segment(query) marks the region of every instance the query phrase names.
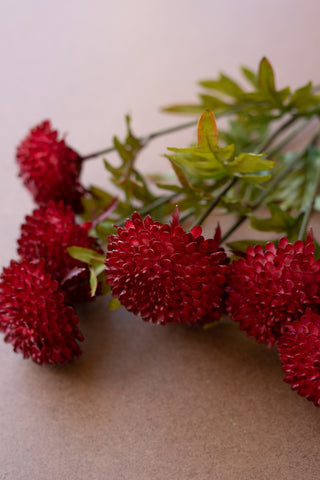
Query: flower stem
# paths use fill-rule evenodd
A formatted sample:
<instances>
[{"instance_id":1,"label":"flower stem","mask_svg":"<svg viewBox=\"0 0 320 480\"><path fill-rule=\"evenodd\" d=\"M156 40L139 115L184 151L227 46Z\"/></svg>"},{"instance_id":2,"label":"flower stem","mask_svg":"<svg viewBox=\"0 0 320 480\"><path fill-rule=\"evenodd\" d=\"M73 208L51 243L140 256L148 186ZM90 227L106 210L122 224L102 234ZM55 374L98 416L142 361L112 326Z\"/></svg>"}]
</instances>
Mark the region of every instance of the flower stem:
<instances>
[{"instance_id":1,"label":"flower stem","mask_svg":"<svg viewBox=\"0 0 320 480\"><path fill-rule=\"evenodd\" d=\"M209 206L205 209L195 221L194 225L201 225L203 222L218 204L223 196L236 184L240 177L234 177L217 197L213 199ZM297 121L298 117L293 115L289 120L284 123L271 135L267 138L265 140L259 148L258 153L263 153L266 148L273 143L274 140L284 131L291 126ZM276 153L297 133L297 129L293 132L291 132L289 136L272 150L272 154ZM239 225L243 222L242 217ZM237 228L237 223L235 228ZM246 218L244 215L244 219Z\"/></svg>"},{"instance_id":2,"label":"flower stem","mask_svg":"<svg viewBox=\"0 0 320 480\"><path fill-rule=\"evenodd\" d=\"M159 198L144 207L137 211L142 216L146 215L155 209L158 208L163 205L169 203L180 194L176 192L175 191L172 195L159 197ZM116 223L118 226L122 226L126 223L127 217Z\"/></svg>"},{"instance_id":3,"label":"flower stem","mask_svg":"<svg viewBox=\"0 0 320 480\"><path fill-rule=\"evenodd\" d=\"M218 204L223 196L234 186L239 179L238 177L233 177L226 186L223 190L218 196L214 198L207 208L203 211L195 221L193 226L200 225L204 222L204 221Z\"/></svg>"},{"instance_id":4,"label":"flower stem","mask_svg":"<svg viewBox=\"0 0 320 480\"><path fill-rule=\"evenodd\" d=\"M305 236L308 225L313 209L317 194L320 181L320 158L319 153L313 166L314 172L315 170L315 175L311 191L311 195L309 200L303 209L301 213L303 212L303 217L298 236L298 240L303 240Z\"/></svg>"},{"instance_id":5,"label":"flower stem","mask_svg":"<svg viewBox=\"0 0 320 480\"><path fill-rule=\"evenodd\" d=\"M164 129L157 131L145 136L138 139L144 146L152 140L160 136L166 135L172 133L188 128L192 127L197 125L199 119L193 120L188 122ZM109 147L87 155L81 157L83 161L95 158L102 155L116 151L115 145ZM237 113L241 111L241 107L236 107L230 110L216 114L216 118L231 115Z\"/></svg>"},{"instance_id":6,"label":"flower stem","mask_svg":"<svg viewBox=\"0 0 320 480\"><path fill-rule=\"evenodd\" d=\"M139 138L140 142L145 145L150 141L155 138L160 136L176 132L177 131L192 127L197 125L197 120L193 120L188 122L168 128L154 132L144 137ZM105 154L110 153L116 150L115 146L111 146L107 148L84 156L82 156L82 160L87 160L92 159Z\"/></svg>"},{"instance_id":7,"label":"flower stem","mask_svg":"<svg viewBox=\"0 0 320 480\"><path fill-rule=\"evenodd\" d=\"M299 117L295 115L293 115L284 123L271 135L267 138L266 139L260 146L259 152L262 153L268 148L279 135L296 122ZM270 152L268 152L269 154L270 156Z\"/></svg>"},{"instance_id":8,"label":"flower stem","mask_svg":"<svg viewBox=\"0 0 320 480\"><path fill-rule=\"evenodd\" d=\"M280 172L278 176L273 179L269 184L268 188L261 193L261 194L252 205L251 211L253 211L260 207L262 203L265 199L282 181L291 171L300 160L307 154L311 144L312 145L315 144L318 139L320 135L320 131L317 131L310 143L302 152L295 157L287 167ZM223 243L246 219L248 215L242 215L228 231L224 235L221 240ZM310 208L312 209L313 204Z\"/></svg>"}]
</instances>

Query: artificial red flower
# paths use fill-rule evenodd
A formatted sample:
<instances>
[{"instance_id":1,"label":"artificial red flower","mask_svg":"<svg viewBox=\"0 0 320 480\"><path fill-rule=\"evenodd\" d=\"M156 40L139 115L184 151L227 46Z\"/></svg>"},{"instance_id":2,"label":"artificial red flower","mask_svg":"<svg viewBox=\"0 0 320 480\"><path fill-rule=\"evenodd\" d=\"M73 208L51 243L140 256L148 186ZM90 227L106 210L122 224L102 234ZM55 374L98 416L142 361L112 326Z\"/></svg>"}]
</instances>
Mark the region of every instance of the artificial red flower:
<instances>
[{"instance_id":1,"label":"artificial red flower","mask_svg":"<svg viewBox=\"0 0 320 480\"><path fill-rule=\"evenodd\" d=\"M81 200L84 190L79 181L79 177L82 163L82 159L76 152L66 145L65 140L58 140L58 132L53 130L49 121L45 121L33 128L17 149L17 160L19 167L19 173L25 185L34 197L35 202L41 205L45 204L51 200L57 201L62 200L64 203L72 205L73 209L78 212L82 210Z\"/></svg>"},{"instance_id":2,"label":"artificial red flower","mask_svg":"<svg viewBox=\"0 0 320 480\"><path fill-rule=\"evenodd\" d=\"M33 211L32 215L26 217L26 221L21 228L21 235L18 241L18 252L24 261L43 261L46 271L56 280L60 283L65 291L68 295L68 300L75 302L82 301L90 299L89 272L87 265L84 263L71 257L66 249L71 246L78 246L93 249L100 253L102 252L96 245L96 240L87 234L91 224L75 225L75 215L70 206L62 203L64 202L55 203L51 201L46 206L42 206Z\"/></svg>"},{"instance_id":3,"label":"artificial red flower","mask_svg":"<svg viewBox=\"0 0 320 480\"><path fill-rule=\"evenodd\" d=\"M118 234L110 236L106 262L106 280L110 284L113 294L129 311L140 315L144 320L159 324L165 324L169 322L191 324L202 324L219 319L224 312L224 289L226 281L228 259L223 249L219 247L220 237L219 227L214 238L205 240L200 226L195 227L187 234L179 223L177 209L170 225L153 221L149 215L143 221L139 213L134 213L131 220L127 220L124 228L117 227Z\"/></svg>"},{"instance_id":4,"label":"artificial red flower","mask_svg":"<svg viewBox=\"0 0 320 480\"><path fill-rule=\"evenodd\" d=\"M287 383L291 384L291 388L296 391L302 396L313 402L316 406L320 406L320 315L309 308L300 318L300 319L286 325L284 329L284 332L280 338L278 346L279 355L283 370L286 374L284 379Z\"/></svg>"},{"instance_id":5,"label":"artificial red flower","mask_svg":"<svg viewBox=\"0 0 320 480\"><path fill-rule=\"evenodd\" d=\"M306 242L298 241L291 245L285 237L280 240L278 248L272 243L268 243L264 250L261 246L249 247L245 258L234 261L230 269L228 309L233 320L239 322L241 329L246 331L249 336L256 338L258 342L264 342L270 347L277 343L283 325L300 317L307 307L320 304L320 263L313 258L315 249L312 235L308 235Z\"/></svg>"},{"instance_id":6,"label":"artificial red flower","mask_svg":"<svg viewBox=\"0 0 320 480\"><path fill-rule=\"evenodd\" d=\"M81 355L81 350L77 342L83 341L83 337L77 326L79 320L72 307L64 305L64 296L58 289L58 283L45 272L43 264L34 264L25 262L19 263L12 261L9 267L4 269L0 281L0 328L5 334L5 341L13 344L14 351L22 353L25 358L31 357L37 364L63 364Z\"/></svg>"}]
</instances>

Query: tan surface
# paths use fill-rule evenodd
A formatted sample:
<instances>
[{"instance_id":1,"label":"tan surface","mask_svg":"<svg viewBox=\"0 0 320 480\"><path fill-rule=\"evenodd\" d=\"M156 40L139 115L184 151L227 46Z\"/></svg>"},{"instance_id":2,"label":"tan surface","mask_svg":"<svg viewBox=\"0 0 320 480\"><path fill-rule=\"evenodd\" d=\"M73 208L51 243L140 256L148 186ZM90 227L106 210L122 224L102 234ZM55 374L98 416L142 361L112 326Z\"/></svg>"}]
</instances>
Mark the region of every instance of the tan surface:
<instances>
[{"instance_id":1,"label":"tan surface","mask_svg":"<svg viewBox=\"0 0 320 480\"><path fill-rule=\"evenodd\" d=\"M228 480L319 479L320 410L294 393L282 381L282 373L275 353L251 341L233 324L226 322L207 332L175 326L157 327L145 323L121 310L106 313L106 300L102 299L80 309L81 327L85 335L84 354L78 362L63 368L41 368L11 352L11 346L0 342L0 480L146 480L153 479ZM195 81L225 71L235 75L239 62L255 67L262 55L267 55L276 68L279 86L290 83L296 86L312 79L319 84L320 5L319 1L281 0L206 1L186 2L181 0L94 2L76 0L48 2L33 0L25 2L4 0L0 2L1 40L1 117L0 145L2 168L0 180L1 206L0 264L4 266L14 257L20 222L34 206L15 175L14 147L32 125L49 116L62 132L69 132L69 143L84 153L106 145L113 134L123 132L123 115L129 111L133 114L135 131L141 134L181 121L158 113L159 105L194 99ZM190 138L190 131L155 142L141 157L143 168L166 170L166 162L159 156L167 145L183 146ZM84 181L104 184L100 161L95 161L84 171Z\"/></svg>"}]
</instances>

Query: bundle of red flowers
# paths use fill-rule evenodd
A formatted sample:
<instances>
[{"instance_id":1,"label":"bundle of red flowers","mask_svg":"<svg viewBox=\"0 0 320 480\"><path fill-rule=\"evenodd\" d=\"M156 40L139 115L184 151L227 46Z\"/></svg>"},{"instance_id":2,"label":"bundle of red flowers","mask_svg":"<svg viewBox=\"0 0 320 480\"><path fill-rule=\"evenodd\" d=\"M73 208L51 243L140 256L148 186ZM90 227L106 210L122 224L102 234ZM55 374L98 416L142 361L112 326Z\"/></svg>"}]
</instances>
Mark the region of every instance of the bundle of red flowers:
<instances>
[{"instance_id":1,"label":"bundle of red flowers","mask_svg":"<svg viewBox=\"0 0 320 480\"><path fill-rule=\"evenodd\" d=\"M122 190L125 202L96 187L86 191L78 181L83 160L100 154L82 157L60 140L48 120L31 130L16 152L21 177L38 205L22 226L18 247L19 261L4 269L0 281L0 328L15 350L41 364L65 363L79 356L81 352L78 342L83 341L74 307L77 302L89 300L96 291L109 292L129 311L140 315L144 321L164 325L170 323L201 326L218 320L228 314L249 336L270 347L277 346L286 381L301 395L320 406L320 260L315 259L315 242L311 233L304 239L320 181L320 152L313 149L320 132L301 155L278 169L278 177L261 193L261 184L271 177L267 171L274 163L264 158L262 153L234 155L235 148L232 144L220 148L214 115L207 110L200 118L198 126L198 145L185 149L169 149L175 154L167 156L181 185L160 184L171 192L169 197L157 198L150 190L147 181L134 165L135 156L145 143L133 136L128 123L128 135L124 145L115 137L114 147L121 156L122 164L117 169L105 160L105 166L112 176L113 183ZM298 240L292 243L286 237L264 246L249 246L240 258L229 257L222 245L219 225L213 238L204 239L200 225L217 204L237 213L257 208L267 196L271 195L287 174L292 173L300 160L304 162L301 169L311 168L305 178L311 178L310 172L319 167L307 202L301 206L292 198L292 211L299 211L293 218L279 207L284 195L283 190L276 198L278 204L270 208L273 217L264 224L262 230L286 231L290 233L299 231ZM266 95L261 118L265 123L273 111L275 98L278 109L284 91L276 92L269 64L262 60L260 67L260 82L251 80L258 88L259 99ZM254 144L261 133L248 118L239 116L239 122L243 121L242 140L245 146ZM178 207L174 210L170 224L165 222L177 198L185 219L192 215L199 215L195 226L188 232L183 228ZM244 105L243 115L247 114L255 96L243 94L238 110ZM309 104L319 100L305 90L298 103L302 115L305 95ZM290 103L296 101L301 93L297 93L283 105L283 113L287 114ZM155 221L149 214L143 219L144 214L153 211L164 221ZM80 212L85 223L77 224L75 214ZM247 202L236 196L244 190ZM286 124L279 127L279 133L286 129ZM266 141L260 141L260 147L268 145ZM134 212L136 202L141 212ZM237 227L246 215L241 214ZM269 87L264 93L263 82ZM106 255L101 246L107 245ZM117 224L115 234L112 225Z\"/></svg>"}]
</instances>

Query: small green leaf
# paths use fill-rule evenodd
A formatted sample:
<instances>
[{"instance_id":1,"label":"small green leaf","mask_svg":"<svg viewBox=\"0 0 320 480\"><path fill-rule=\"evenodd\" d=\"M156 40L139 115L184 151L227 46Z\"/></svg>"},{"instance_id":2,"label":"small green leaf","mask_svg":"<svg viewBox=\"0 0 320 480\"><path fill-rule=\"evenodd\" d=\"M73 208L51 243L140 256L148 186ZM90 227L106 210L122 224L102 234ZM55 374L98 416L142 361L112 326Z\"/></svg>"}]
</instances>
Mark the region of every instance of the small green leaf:
<instances>
[{"instance_id":1,"label":"small green leaf","mask_svg":"<svg viewBox=\"0 0 320 480\"><path fill-rule=\"evenodd\" d=\"M250 211L251 213L251 208L243 202L225 197L222 197L219 205L227 209L228 211L236 213L239 215L247 215Z\"/></svg>"},{"instance_id":2,"label":"small green leaf","mask_svg":"<svg viewBox=\"0 0 320 480\"><path fill-rule=\"evenodd\" d=\"M91 297L94 297L97 289L98 283L96 274L93 268L91 267L89 267L90 273L90 279L89 281L90 285Z\"/></svg>"},{"instance_id":3,"label":"small green leaf","mask_svg":"<svg viewBox=\"0 0 320 480\"><path fill-rule=\"evenodd\" d=\"M237 240L239 241L235 241L227 243L227 245L232 251L237 252L246 253L248 247L250 246L254 247L256 245L260 245L264 248L267 242L268 241L254 240Z\"/></svg>"},{"instance_id":4,"label":"small green leaf","mask_svg":"<svg viewBox=\"0 0 320 480\"><path fill-rule=\"evenodd\" d=\"M77 246L72 246L67 248L67 250L70 256L78 260L93 266L95 263L99 263L104 264L105 260L105 255L103 254L99 254L99 253L95 251L90 249Z\"/></svg>"},{"instance_id":5,"label":"small green leaf","mask_svg":"<svg viewBox=\"0 0 320 480\"><path fill-rule=\"evenodd\" d=\"M197 115L202 113L203 111L203 105L183 104L179 105L174 105L166 107L161 110L164 112L173 113L184 114L188 114Z\"/></svg>"},{"instance_id":6,"label":"small green leaf","mask_svg":"<svg viewBox=\"0 0 320 480\"><path fill-rule=\"evenodd\" d=\"M312 84L310 81L308 84L296 90L292 95L289 105L290 107L295 108L300 112L302 112L312 107L318 107L320 100L320 95L317 95L312 92Z\"/></svg>"},{"instance_id":7,"label":"small green leaf","mask_svg":"<svg viewBox=\"0 0 320 480\"><path fill-rule=\"evenodd\" d=\"M268 218L260 218L252 216L251 219L251 226L256 229L262 231L287 232L291 230L294 226L297 220L281 209L281 208L274 204L268 204L267 206L272 216Z\"/></svg>"},{"instance_id":8,"label":"small green leaf","mask_svg":"<svg viewBox=\"0 0 320 480\"><path fill-rule=\"evenodd\" d=\"M254 185L263 183L271 179L271 175L270 174L260 175L245 174L240 176L241 179L246 182Z\"/></svg>"},{"instance_id":9,"label":"small green leaf","mask_svg":"<svg viewBox=\"0 0 320 480\"><path fill-rule=\"evenodd\" d=\"M233 80L229 77L221 73L218 80L208 80L200 81L199 84L204 87L209 89L213 89L218 91L231 97L238 98L242 96L243 92L242 88Z\"/></svg>"},{"instance_id":10,"label":"small green leaf","mask_svg":"<svg viewBox=\"0 0 320 480\"><path fill-rule=\"evenodd\" d=\"M267 59L266 57L263 57L261 61L259 66L258 81L259 88L263 91L270 92L268 93L276 91L275 90L275 84L274 75L272 67L270 63Z\"/></svg>"},{"instance_id":11,"label":"small green leaf","mask_svg":"<svg viewBox=\"0 0 320 480\"><path fill-rule=\"evenodd\" d=\"M233 108L234 106L231 104L225 102L218 98L208 95L203 94L199 94L199 98L200 98L202 102L202 106L203 110L205 109L209 109L214 111L215 112L223 112Z\"/></svg>"},{"instance_id":12,"label":"small green leaf","mask_svg":"<svg viewBox=\"0 0 320 480\"><path fill-rule=\"evenodd\" d=\"M197 132L198 144L199 148L205 151L209 150L213 147L218 147L218 132L215 117L212 111L206 110L201 116L198 123Z\"/></svg>"},{"instance_id":13,"label":"small green leaf","mask_svg":"<svg viewBox=\"0 0 320 480\"><path fill-rule=\"evenodd\" d=\"M242 153L231 162L228 165L228 169L233 173L248 173L264 171L269 170L275 165L275 162L265 159L263 154Z\"/></svg>"},{"instance_id":14,"label":"small green leaf","mask_svg":"<svg viewBox=\"0 0 320 480\"><path fill-rule=\"evenodd\" d=\"M255 89L258 88L258 79L256 74L251 70L246 67L242 66L241 69L241 70L243 74L250 83Z\"/></svg>"},{"instance_id":15,"label":"small green leaf","mask_svg":"<svg viewBox=\"0 0 320 480\"><path fill-rule=\"evenodd\" d=\"M109 303L107 309L110 310L114 310L120 307L121 307L121 303L118 299L114 298L112 298Z\"/></svg>"}]
</instances>

